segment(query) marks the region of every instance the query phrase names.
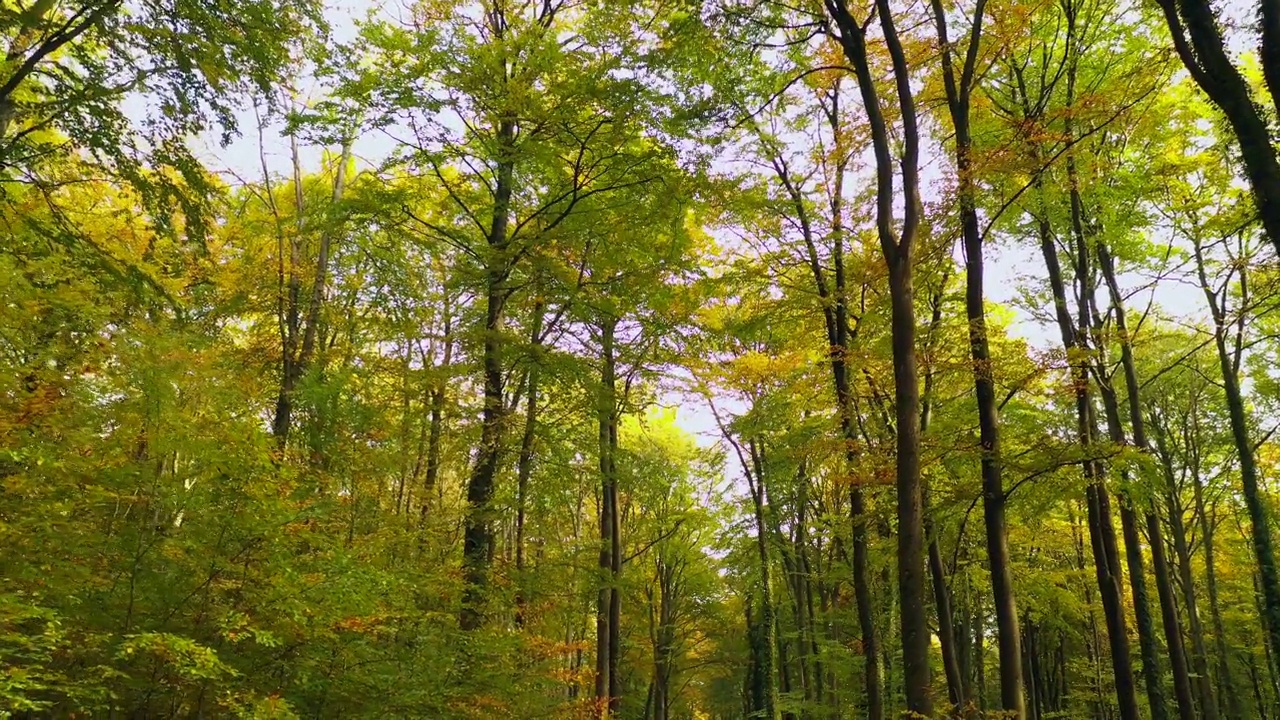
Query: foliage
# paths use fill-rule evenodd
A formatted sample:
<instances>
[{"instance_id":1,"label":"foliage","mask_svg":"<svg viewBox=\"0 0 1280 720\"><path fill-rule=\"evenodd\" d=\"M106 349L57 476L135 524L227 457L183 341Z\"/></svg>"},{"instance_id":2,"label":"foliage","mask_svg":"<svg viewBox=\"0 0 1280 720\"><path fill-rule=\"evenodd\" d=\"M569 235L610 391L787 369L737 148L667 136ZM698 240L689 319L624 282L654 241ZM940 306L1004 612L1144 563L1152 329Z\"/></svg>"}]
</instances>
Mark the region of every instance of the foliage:
<instances>
[{"instance_id":1,"label":"foliage","mask_svg":"<svg viewBox=\"0 0 1280 720\"><path fill-rule=\"evenodd\" d=\"M899 453L893 310L905 287L883 255L876 219L904 208L877 194L876 121L898 153L910 132L901 102L868 109L838 16L846 3L420 2L350 22L308 0L34 3L0 6L0 224L0 717L824 719L871 713L869 697L883 694L886 717L907 711L896 539L908 530L895 484ZM1123 647L1161 673L1134 695L1143 714L1270 718L1280 703L1265 550L1278 506L1277 262L1222 108L1177 72L1163 17L1113 0L918 5L880 1L890 23L858 17L873 85L913 92L925 165L920 232L912 265L929 590L929 691L946 717L1006 717L990 535L1006 543L1030 717L1124 717ZM963 155L932 13L951 25L950 55L976 63ZM976 298L955 248L968 209L976 212L988 282ZM1000 445L983 447L974 377L993 384ZM200 152L203 140L230 142L254 108L260 147ZM997 458L1005 524L993 532L982 483ZM1259 113L1268 114L1265 67L1249 74ZM988 359L975 362L973 308L981 309Z\"/></svg>"}]
</instances>

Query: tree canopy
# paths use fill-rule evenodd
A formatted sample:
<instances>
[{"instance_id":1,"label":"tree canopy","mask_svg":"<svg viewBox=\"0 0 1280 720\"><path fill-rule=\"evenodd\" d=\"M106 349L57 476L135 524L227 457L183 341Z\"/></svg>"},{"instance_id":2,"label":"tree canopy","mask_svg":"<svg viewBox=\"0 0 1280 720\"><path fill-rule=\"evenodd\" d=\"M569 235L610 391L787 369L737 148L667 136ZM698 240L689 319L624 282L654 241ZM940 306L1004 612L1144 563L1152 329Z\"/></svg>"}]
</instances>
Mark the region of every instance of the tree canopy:
<instances>
[{"instance_id":1,"label":"tree canopy","mask_svg":"<svg viewBox=\"0 0 1280 720\"><path fill-rule=\"evenodd\" d=\"M1280 409L1280 6L1182 0L681 1L449 0L328 5L310 0L8 0L0 9L0 289L0 718L525 718L649 720L968 718L1170 720L1280 718L1280 573L1276 558Z\"/></svg>"}]
</instances>

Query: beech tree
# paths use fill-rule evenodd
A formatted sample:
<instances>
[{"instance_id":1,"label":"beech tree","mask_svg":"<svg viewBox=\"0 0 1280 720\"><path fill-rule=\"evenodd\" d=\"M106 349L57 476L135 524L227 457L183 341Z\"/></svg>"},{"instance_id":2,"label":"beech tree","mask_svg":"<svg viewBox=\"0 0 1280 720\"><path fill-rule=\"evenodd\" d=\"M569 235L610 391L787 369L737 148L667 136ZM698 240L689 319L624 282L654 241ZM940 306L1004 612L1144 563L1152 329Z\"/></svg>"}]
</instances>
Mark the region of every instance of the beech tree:
<instances>
[{"instance_id":1,"label":"beech tree","mask_svg":"<svg viewBox=\"0 0 1280 720\"><path fill-rule=\"evenodd\" d=\"M1271 143L1276 76L1274 7L1257 7L1257 38L1202 2L1175 0L1144 9L1111 0L993 3L566 2L436 1L357 9L277 2L56 4L40 0L0 8L6 59L0 87L0 542L0 714L6 717L499 718L823 720L844 717L1253 719L1274 717L1280 704L1280 583L1275 560L1278 300Z\"/></svg>"}]
</instances>

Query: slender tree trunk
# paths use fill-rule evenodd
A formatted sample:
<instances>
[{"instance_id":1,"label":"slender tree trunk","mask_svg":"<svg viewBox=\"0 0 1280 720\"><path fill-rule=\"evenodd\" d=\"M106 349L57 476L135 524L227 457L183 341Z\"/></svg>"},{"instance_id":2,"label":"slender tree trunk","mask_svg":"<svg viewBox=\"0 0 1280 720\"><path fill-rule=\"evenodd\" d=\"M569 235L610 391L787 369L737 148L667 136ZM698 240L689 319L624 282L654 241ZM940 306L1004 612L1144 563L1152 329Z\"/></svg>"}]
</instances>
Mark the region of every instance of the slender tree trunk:
<instances>
[{"instance_id":1,"label":"slender tree trunk","mask_svg":"<svg viewBox=\"0 0 1280 720\"><path fill-rule=\"evenodd\" d=\"M762 483L770 523L769 531L778 546L787 580L787 586L797 635L797 659L805 702L821 704L825 696L825 676L819 656L819 647L814 615L814 602L805 526L808 482L806 463L802 458L796 473L795 485L798 489L795 502L796 514L789 522L792 534L788 539L783 532L783 524L766 483ZM763 477L763 468L758 467L756 477ZM753 452L759 453L758 446L753 446Z\"/></svg>"},{"instance_id":2,"label":"slender tree trunk","mask_svg":"<svg viewBox=\"0 0 1280 720\"><path fill-rule=\"evenodd\" d=\"M516 624L523 627L525 621L526 599L523 589L526 560L525 553L525 529L528 486L533 470L539 395L541 334L543 322L543 304L538 300L533 309L533 319L530 337L531 362L526 379L526 405L525 419L517 465L517 499L515 537L515 560L518 583L521 589L516 592Z\"/></svg>"},{"instance_id":3,"label":"slender tree trunk","mask_svg":"<svg viewBox=\"0 0 1280 720\"><path fill-rule=\"evenodd\" d=\"M805 630L807 626L806 609L803 599L803 586L806 580L801 577L802 573L797 560L797 556L782 531L783 525L766 488L764 503L768 506L769 531L778 546L786 579L787 596L790 600L793 621L797 629L798 663L801 675L801 684L805 694L806 704L810 699L810 689L808 679L810 674L808 637ZM748 476L749 484L756 482ZM775 633L779 627L775 623ZM775 617L777 611L774 605Z\"/></svg>"},{"instance_id":4,"label":"slender tree trunk","mask_svg":"<svg viewBox=\"0 0 1280 720\"><path fill-rule=\"evenodd\" d=\"M953 567L952 578L959 577L952 585L952 599L958 622L956 630L957 641L956 648L961 674L966 691L966 704L972 704L974 700L974 675L972 642L973 638L972 628L974 617L971 579L968 574L960 574ZM955 582L962 582L963 591L957 592Z\"/></svg>"},{"instance_id":5,"label":"slender tree trunk","mask_svg":"<svg viewBox=\"0 0 1280 720\"><path fill-rule=\"evenodd\" d=\"M978 709L983 712L987 709L986 688L986 662L984 637L985 639L985 617L980 605L975 612L974 633L974 661L976 677ZM1021 675L1021 668L1019 664L1019 675ZM1025 704L1023 713L1025 717Z\"/></svg>"},{"instance_id":6,"label":"slender tree trunk","mask_svg":"<svg viewBox=\"0 0 1280 720\"><path fill-rule=\"evenodd\" d=\"M1151 550L1153 567L1161 610L1164 633L1169 654L1180 718L1190 720L1195 716L1191 694L1191 681L1188 670L1162 527L1152 505L1145 509L1145 519ZM1133 351L1133 338L1129 331L1123 297L1117 280L1114 261L1106 245L1099 240L1096 246L1100 269L1107 286L1120 342L1123 372L1127 393L1128 412L1135 446L1147 455L1152 454L1142 410L1141 393ZM1187 605L1193 628L1198 626L1194 603ZM1200 677L1202 693L1209 690L1206 675ZM1212 710L1203 711L1207 720L1216 720L1216 712Z\"/></svg>"},{"instance_id":7,"label":"slender tree trunk","mask_svg":"<svg viewBox=\"0 0 1280 720\"><path fill-rule=\"evenodd\" d=\"M596 612L596 650L595 695L599 717L606 717L609 708L611 683L610 678L612 650L611 610L615 579L612 573L612 552L614 524L612 515L614 511L613 493L615 486L609 454L612 448L609 431L614 411L614 386L612 351L612 325L606 323L602 328L601 353L602 367L597 412L599 468L601 475L599 522L600 541L598 563L601 584L598 593Z\"/></svg>"},{"instance_id":8,"label":"slender tree trunk","mask_svg":"<svg viewBox=\"0 0 1280 720\"><path fill-rule=\"evenodd\" d=\"M1036 635L1037 629L1034 623L1028 622L1022 625L1024 634L1022 646L1024 654L1023 658L1024 674L1026 680L1028 717L1034 720L1039 720L1043 714L1042 702L1040 702L1043 679L1039 672L1039 665L1036 653Z\"/></svg>"},{"instance_id":9,"label":"slender tree trunk","mask_svg":"<svg viewBox=\"0 0 1280 720\"><path fill-rule=\"evenodd\" d=\"M621 547L616 456L617 444L617 400L614 340L617 321L607 317L599 325L601 340L601 376L598 400L599 464L602 480L601 492L599 568L602 581L597 603L596 699L601 717L616 714L620 703L621 687L619 674L620 642L620 601Z\"/></svg>"},{"instance_id":10,"label":"slender tree trunk","mask_svg":"<svg viewBox=\"0 0 1280 720\"><path fill-rule=\"evenodd\" d=\"M1223 306L1208 279L1201 243L1195 238L1194 248L1199 280L1210 308L1214 323L1214 341L1219 360L1232 437L1237 453L1244 499L1250 522L1250 539L1257 564L1261 593L1263 623L1269 649L1273 656L1280 652L1280 574L1277 570L1267 509L1259 486L1259 476L1238 374L1239 352L1233 355L1227 344L1227 323Z\"/></svg>"},{"instance_id":11,"label":"slender tree trunk","mask_svg":"<svg viewBox=\"0 0 1280 720\"><path fill-rule=\"evenodd\" d=\"M1169 649L1170 663L1174 672L1174 689L1178 702L1179 716L1186 720L1194 716L1194 709L1190 704L1190 682L1171 576L1165 549L1164 531L1153 507L1149 506L1146 512L1147 536L1151 544L1151 563L1156 575L1156 587L1160 601L1161 616L1165 627L1165 641ZM1133 430L1134 445L1150 456L1153 449L1147 435L1147 426L1142 411L1142 387L1138 381L1138 372L1133 353L1133 341L1119 284L1116 280L1115 262L1105 243L1097 242L1098 261L1115 311L1116 330L1120 337L1120 359L1124 369L1125 388L1128 393L1129 423ZM1206 669L1199 663L1196 670L1201 691L1202 713L1206 720L1216 720L1217 714ZM1193 635L1203 647L1203 635L1198 631L1199 623L1193 591L1188 583L1184 590L1191 593L1187 608ZM1180 530L1181 518L1175 531Z\"/></svg>"},{"instance_id":12,"label":"slender tree trunk","mask_svg":"<svg viewBox=\"0 0 1280 720\"><path fill-rule=\"evenodd\" d=\"M1046 262L1065 350L1079 354L1074 376L1079 439L1086 456L1092 451L1097 420L1089 380L1089 358L1092 353L1088 336L1091 320L1096 313L1093 300L1088 231L1086 227L1075 152L1070 150L1066 156L1072 237L1075 245L1075 273L1080 290L1077 325L1072 332L1062 275L1052 239L1042 232L1041 243ZM1089 513L1089 521L1096 573L1107 625L1118 706L1122 720L1137 720L1139 715L1123 605L1121 598L1122 579L1104 464L1100 460L1087 458L1083 464ZM1066 106L1074 108L1079 51L1069 54L1066 72ZM1068 38L1076 38L1078 30L1076 11L1073 7L1067 14ZM1070 112L1065 121L1066 136L1075 139L1074 126Z\"/></svg>"},{"instance_id":13,"label":"slender tree trunk","mask_svg":"<svg viewBox=\"0 0 1280 720\"><path fill-rule=\"evenodd\" d=\"M889 277L895 392L895 412L897 463L896 474L898 534L897 562L904 687L908 710L929 717L933 712L929 659L930 634L925 614L924 535L921 479L919 461L919 392L915 348L916 323L914 314L913 253L920 222L919 135L910 71L889 0L876 0L876 14L893 68L894 93L901 123L902 154L895 158L866 41L866 24L853 18L844 0L824 0L826 10L838 29L841 46L854 71L871 133L876 170L876 231ZM900 229L895 233L895 173L901 176L903 214Z\"/></svg>"},{"instance_id":14,"label":"slender tree trunk","mask_svg":"<svg viewBox=\"0 0 1280 720\"><path fill-rule=\"evenodd\" d=\"M1002 709L1019 719L1026 716L1018 616L1013 592L1005 515L1005 500L1000 453L999 413L994 384L985 318L983 236L979 228L971 155L970 95L975 75L985 4L982 0L976 5L964 64L957 78L952 59L952 48L948 35L945 9L940 0L932 0L932 8L939 41L945 89L955 134L955 154L959 211L966 268L966 315L969 325L969 341L978 409L981 456L982 493L987 551L996 613L1000 667Z\"/></svg>"},{"instance_id":15,"label":"slender tree trunk","mask_svg":"<svg viewBox=\"0 0 1280 720\"><path fill-rule=\"evenodd\" d=\"M1121 522L1140 649L1143 661L1143 677L1153 720L1163 720L1168 717L1153 618L1151 614L1143 559L1141 552L1142 544L1132 500L1127 491L1121 497ZM1191 702L1190 687L1182 651L1176 614L1170 616L1173 606L1162 602L1161 606L1165 612L1166 638L1170 643L1170 659L1173 666L1180 716L1184 720L1194 720L1194 708ZM1117 445L1127 444L1121 421L1116 394L1107 377L1105 369L1106 363L1099 348L1099 358L1095 364L1095 373L1103 403L1110 440ZM1121 469L1121 479L1126 489L1132 482L1127 470ZM1162 574L1167 581L1168 568L1164 567L1157 570L1157 583ZM1172 594L1161 587L1161 598L1172 602Z\"/></svg>"},{"instance_id":16,"label":"slender tree trunk","mask_svg":"<svg viewBox=\"0 0 1280 720\"><path fill-rule=\"evenodd\" d=\"M655 720L668 720L671 701L671 682L674 666L675 638L675 604L678 600L679 569L677 565L668 564L660 558L657 564L657 573L659 585L658 604L658 625L655 635L656 640L654 650L654 676L651 683L653 716Z\"/></svg>"},{"instance_id":17,"label":"slender tree trunk","mask_svg":"<svg viewBox=\"0 0 1280 720\"><path fill-rule=\"evenodd\" d=\"M1218 592L1215 549L1215 524L1208 514L1198 469L1192 476L1196 518L1200 526L1206 573L1206 588L1214 636L1220 697L1226 700L1226 713L1231 720L1242 718L1243 714L1231 668L1230 654L1226 640Z\"/></svg>"},{"instance_id":18,"label":"slender tree trunk","mask_svg":"<svg viewBox=\"0 0 1280 720\"><path fill-rule=\"evenodd\" d=\"M815 615L812 575L806 546L802 545L798 554L804 598L805 614L805 629L808 639L809 647L807 654L811 662L815 679L816 689L815 697L818 703L825 704L827 697L827 679L824 664L821 659L818 630Z\"/></svg>"},{"instance_id":19,"label":"slender tree trunk","mask_svg":"<svg viewBox=\"0 0 1280 720\"><path fill-rule=\"evenodd\" d=\"M441 446L444 428L443 421L446 397L447 378L452 362L453 343L452 330L452 311L447 295L442 310L445 316L443 331L444 346L440 365L434 370L442 376L434 380L430 395L430 419L427 443L426 466L423 484L423 493L420 503L420 526L427 518L438 483L442 463Z\"/></svg>"},{"instance_id":20,"label":"slender tree trunk","mask_svg":"<svg viewBox=\"0 0 1280 720\"><path fill-rule=\"evenodd\" d=\"M775 679L773 650L776 642L776 617L771 594L771 575L764 510L765 496L765 475L764 462L756 443L750 442L751 468L743 468L747 473L757 529L756 546L760 570L761 622L764 634L762 651L757 658L760 672L765 680L765 690L762 697L764 717L774 720L778 719L778 691Z\"/></svg>"},{"instance_id":21,"label":"slender tree trunk","mask_svg":"<svg viewBox=\"0 0 1280 720\"><path fill-rule=\"evenodd\" d=\"M1262 705L1263 714L1269 716L1273 715L1273 708L1276 703L1280 703L1280 674L1277 669L1277 657L1272 651L1269 643L1262 643L1263 656L1266 666L1271 705ZM1253 592L1252 596L1255 610L1262 621L1264 633L1268 631L1267 623L1258 573L1253 571L1251 578ZM1251 663L1253 653L1251 652Z\"/></svg>"},{"instance_id":22,"label":"slender tree trunk","mask_svg":"<svg viewBox=\"0 0 1280 720\"><path fill-rule=\"evenodd\" d=\"M616 716L620 709L622 697L622 686L620 670L621 660L621 614L622 548L621 515L619 502L618 471L616 461L618 446L618 417L617 404L615 399L614 411L609 424L609 439L610 447L609 458L612 487L609 496L612 507L610 514L612 525L610 540L610 565L611 591L609 609L609 711L611 716ZM610 364L614 363L610 350Z\"/></svg>"},{"instance_id":23,"label":"slender tree trunk","mask_svg":"<svg viewBox=\"0 0 1280 720\"><path fill-rule=\"evenodd\" d=\"M749 651L747 670L743 690L743 702L744 716L748 717L764 709L764 687L760 666L760 659L762 655L760 626L755 617L753 600L754 596L748 595L744 600L743 604Z\"/></svg>"},{"instance_id":24,"label":"slender tree trunk","mask_svg":"<svg viewBox=\"0 0 1280 720\"><path fill-rule=\"evenodd\" d=\"M1082 589L1086 607L1088 607L1089 631L1085 638L1085 649L1086 659L1092 672L1091 681L1093 692L1089 700L1092 716L1100 718L1109 716L1109 710L1104 698L1105 690L1100 660L1101 644L1090 584L1082 581ZM1069 516L1075 552L1075 568L1082 573L1086 567L1083 534L1076 509L1069 509Z\"/></svg>"},{"instance_id":25,"label":"slender tree trunk","mask_svg":"<svg viewBox=\"0 0 1280 720\"><path fill-rule=\"evenodd\" d=\"M492 556L494 511L491 506L501 449L505 414L502 328L504 323L505 287L509 260L504 257L508 242L507 229L509 221L514 169L511 154L515 136L515 122L511 119L502 119L497 129L499 152L492 219L487 239L489 256L486 260L484 302L485 319L481 362L483 377L483 409L480 441L467 487L467 512L464 531L464 573L466 582L460 618L461 627L468 630L480 627L484 621L483 605L487 599L488 574Z\"/></svg>"},{"instance_id":26,"label":"slender tree trunk","mask_svg":"<svg viewBox=\"0 0 1280 720\"><path fill-rule=\"evenodd\" d=\"M938 617L939 629L938 634L950 701L953 706L961 707L965 700L966 693L955 645L955 632L952 607L947 589L941 552L936 539L931 531L926 531L930 539L928 546L928 560L935 606Z\"/></svg>"},{"instance_id":27,"label":"slender tree trunk","mask_svg":"<svg viewBox=\"0 0 1280 720\"><path fill-rule=\"evenodd\" d=\"M927 546L927 557L934 602L939 628L938 634L949 698L952 706L959 710L970 697L962 672L954 620L955 616L947 581L940 545L930 509L928 487L923 487L922 498ZM935 387L935 364L933 356L938 332L942 321L942 305L950 275L945 271L931 300L931 314L925 341L926 350L924 388L921 405L920 436L927 435L932 415Z\"/></svg>"},{"instance_id":28,"label":"slender tree trunk","mask_svg":"<svg viewBox=\"0 0 1280 720\"><path fill-rule=\"evenodd\" d=\"M1128 643L1127 630L1121 599L1118 560L1109 496L1096 461L1087 458L1082 464L1085 479L1090 543L1093 552L1096 578L1102 602L1111 652L1116 694L1122 720L1138 720L1139 716ZM1047 219L1042 217L1039 222L1040 241L1055 305L1056 316L1064 347L1068 353L1087 355L1089 348L1084 332L1076 329L1068 309L1064 283L1056 248ZM1073 361L1072 376L1076 401L1078 438L1086 456L1093 451L1094 412L1089 380L1088 359ZM1087 327L1087 313L1082 313L1082 327Z\"/></svg>"},{"instance_id":29,"label":"slender tree trunk","mask_svg":"<svg viewBox=\"0 0 1280 720\"><path fill-rule=\"evenodd\" d=\"M305 319L301 316L301 282L297 271L301 262L300 237L304 228L304 206L301 163L296 138L291 138L291 154L293 165L295 197L296 233L289 241L290 253L286 310L283 326L282 359L282 377L272 424L272 433L279 447L283 448L287 443L292 424L294 397L298 384L306 374L315 354L315 343L325 298L330 267L330 258L335 232L333 227L325 227L321 231L309 302ZM335 171L331 203L336 206L344 196L346 185L346 171L351 158L351 141L345 141Z\"/></svg>"},{"instance_id":30,"label":"slender tree trunk","mask_svg":"<svg viewBox=\"0 0 1280 720\"><path fill-rule=\"evenodd\" d=\"M827 111L835 142L836 161L830 203L832 230L831 234L834 289L830 285L818 252L808 208L784 161L780 158L774 159L774 167L790 198L801 228L816 289L820 298L829 347L829 358L845 450L846 468L854 468L859 460L856 450L857 431L847 356L858 333L858 325L850 325L843 247L843 179L847 163L843 151L839 83L831 89ZM882 720L884 716L878 634L875 624L868 572L869 556L866 521L866 506L862 488L855 484L849 489L853 580L864 665L864 680L868 720ZM786 663L780 663L785 672Z\"/></svg>"},{"instance_id":31,"label":"slender tree trunk","mask_svg":"<svg viewBox=\"0 0 1280 720\"><path fill-rule=\"evenodd\" d=\"M874 618L874 608L870 589L868 540L867 535L867 510L862 489L855 484L849 491L853 555L853 579L858 621L861 635L868 720L878 720L884 717L882 674L879 656L879 641ZM846 466L852 468L858 460L852 445L847 438L855 432L851 418L846 414L842 419L846 441ZM852 412L851 399L849 405L841 404Z\"/></svg>"},{"instance_id":32,"label":"slender tree trunk","mask_svg":"<svg viewBox=\"0 0 1280 720\"><path fill-rule=\"evenodd\" d=\"M295 232L289 237L288 244L289 248L287 269L280 272L282 356L281 370L282 374L272 426L272 433L280 449L286 447L292 423L293 396L298 379L301 375L298 366L298 349L301 318L300 302L301 298L301 281L299 275L301 260L300 242L304 224L304 201L300 155L296 137L291 137L290 142L294 188ZM264 177L269 179L264 161ZM282 256L280 264L286 263ZM283 257L283 246L280 250Z\"/></svg>"},{"instance_id":33,"label":"slender tree trunk","mask_svg":"<svg viewBox=\"0 0 1280 720\"><path fill-rule=\"evenodd\" d=\"M1207 653L1202 625L1200 621L1192 565L1191 553L1183 520L1183 512L1175 493L1177 487L1171 482L1166 497L1175 553L1177 557L1190 638L1192 643L1191 665L1196 675L1197 692L1202 716L1206 720L1217 720L1217 705L1208 668ZM1167 480L1172 481L1172 474L1166 474Z\"/></svg>"}]
</instances>

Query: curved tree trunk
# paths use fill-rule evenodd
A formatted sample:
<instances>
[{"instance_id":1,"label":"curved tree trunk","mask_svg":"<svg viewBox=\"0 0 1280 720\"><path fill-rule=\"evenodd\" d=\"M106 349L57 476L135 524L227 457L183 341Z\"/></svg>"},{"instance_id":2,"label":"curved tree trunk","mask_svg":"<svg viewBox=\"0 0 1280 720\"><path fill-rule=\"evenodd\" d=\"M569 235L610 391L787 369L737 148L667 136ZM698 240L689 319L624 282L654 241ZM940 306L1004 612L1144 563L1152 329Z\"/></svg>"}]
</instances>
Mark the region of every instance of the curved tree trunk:
<instances>
[{"instance_id":1,"label":"curved tree trunk","mask_svg":"<svg viewBox=\"0 0 1280 720\"><path fill-rule=\"evenodd\" d=\"M1225 115L1239 144L1242 161L1266 235L1276 250L1280 253L1280 168L1267 119L1252 97L1247 81L1231 60L1209 0L1158 0L1178 54L1196 83ZM1280 107L1280 9L1271 0L1260 2L1264 76L1279 113Z\"/></svg>"}]
</instances>

